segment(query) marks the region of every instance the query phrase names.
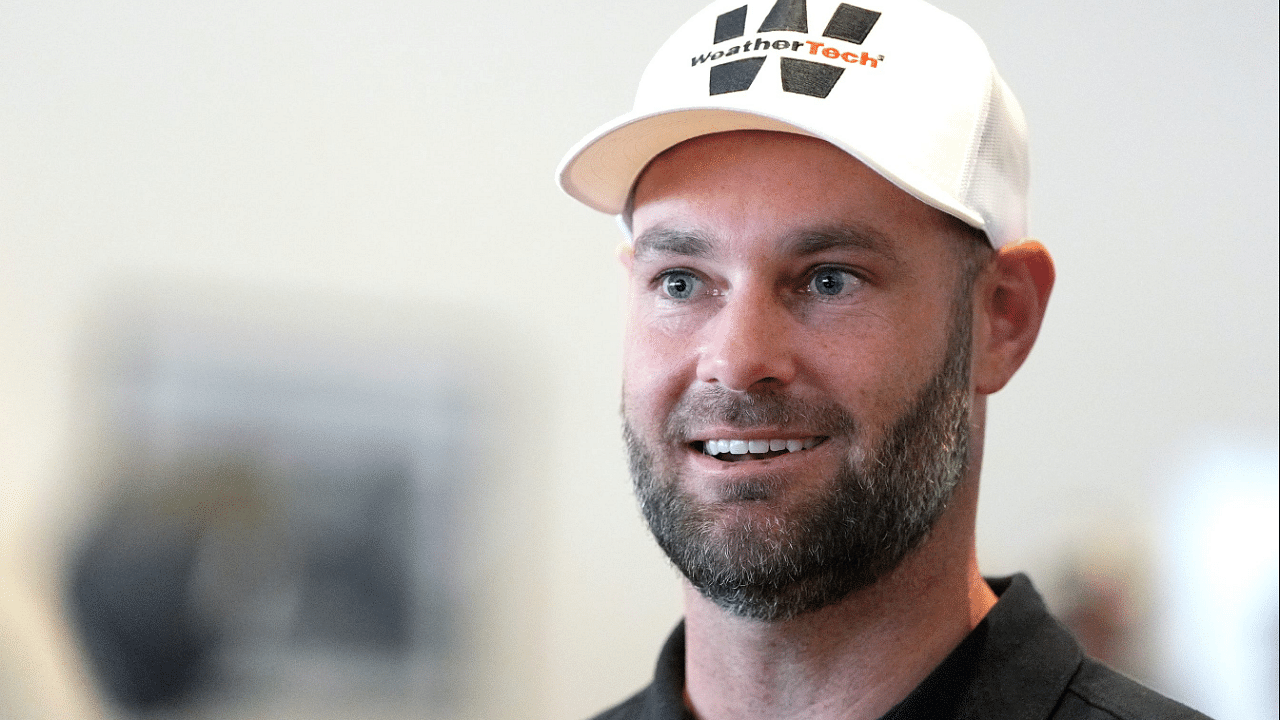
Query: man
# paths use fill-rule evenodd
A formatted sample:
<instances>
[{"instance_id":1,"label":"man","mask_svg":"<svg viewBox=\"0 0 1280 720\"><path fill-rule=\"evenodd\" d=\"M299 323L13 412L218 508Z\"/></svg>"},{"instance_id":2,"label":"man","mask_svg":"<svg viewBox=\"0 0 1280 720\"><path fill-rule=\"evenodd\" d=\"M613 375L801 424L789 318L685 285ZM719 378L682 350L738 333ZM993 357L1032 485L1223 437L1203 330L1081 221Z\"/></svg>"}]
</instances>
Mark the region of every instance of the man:
<instances>
[{"instance_id":1,"label":"man","mask_svg":"<svg viewBox=\"0 0 1280 720\"><path fill-rule=\"evenodd\" d=\"M619 215L632 241L622 252L630 283L624 382L624 431L640 506L658 542L685 578L685 620L666 641L652 685L600 718L736 720L794 718L1203 718L1086 658L1068 632L1050 617L1025 576L985 581L977 566L974 531L987 396L1007 383L1034 344L1055 275L1041 244L1025 239L1026 152L1022 114L979 39L963 23L917 0L867 0L865 7L828 0L721 0L694 17L663 46L643 76L633 112L599 129L572 150L559 170L563 189L594 208Z\"/></svg>"}]
</instances>

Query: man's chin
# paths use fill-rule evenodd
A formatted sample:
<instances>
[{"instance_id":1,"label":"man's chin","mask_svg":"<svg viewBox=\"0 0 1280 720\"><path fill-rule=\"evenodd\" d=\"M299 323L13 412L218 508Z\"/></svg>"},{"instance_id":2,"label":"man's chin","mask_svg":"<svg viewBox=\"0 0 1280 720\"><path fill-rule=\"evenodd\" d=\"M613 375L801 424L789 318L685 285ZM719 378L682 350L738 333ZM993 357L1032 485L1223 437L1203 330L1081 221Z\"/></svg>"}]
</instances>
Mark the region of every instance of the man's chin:
<instances>
[{"instance_id":1,"label":"man's chin","mask_svg":"<svg viewBox=\"0 0 1280 720\"><path fill-rule=\"evenodd\" d=\"M722 557L731 563L737 558L741 563L750 558L757 559L776 556L784 547L797 541L793 508L780 507L778 502L771 500L717 502L698 513L702 528L701 539L707 552Z\"/></svg>"},{"instance_id":2,"label":"man's chin","mask_svg":"<svg viewBox=\"0 0 1280 720\"><path fill-rule=\"evenodd\" d=\"M806 571L788 562L778 562L778 550L786 544L755 536L750 544L709 548L718 555L713 562L682 570L686 580L707 600L739 617L764 621L783 621L814 611L838 602L870 582L860 582L848 573L840 573L833 568L808 565Z\"/></svg>"}]
</instances>

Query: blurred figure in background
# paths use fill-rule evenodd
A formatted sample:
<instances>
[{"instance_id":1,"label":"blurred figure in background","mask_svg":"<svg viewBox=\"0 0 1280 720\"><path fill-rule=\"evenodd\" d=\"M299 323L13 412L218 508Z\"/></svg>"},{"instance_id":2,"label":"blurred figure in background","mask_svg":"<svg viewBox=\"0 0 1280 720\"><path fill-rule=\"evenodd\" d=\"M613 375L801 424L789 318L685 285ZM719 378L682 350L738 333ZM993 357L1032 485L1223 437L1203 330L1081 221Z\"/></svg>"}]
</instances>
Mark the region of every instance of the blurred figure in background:
<instances>
[{"instance_id":1,"label":"blurred figure in background","mask_svg":"<svg viewBox=\"0 0 1280 720\"><path fill-rule=\"evenodd\" d=\"M98 410L91 479L108 489L71 554L65 582L67 610L107 704L128 716L214 718L295 713L341 717L354 707L371 717L450 709L457 693L456 639L460 605L457 507L469 454L461 445L473 396L460 384L448 382L449 365L395 343L377 344L376 352L345 337L285 328L261 319L217 322L201 310L168 308L140 313L115 311L102 323L113 342L100 347L89 404Z\"/></svg>"}]
</instances>

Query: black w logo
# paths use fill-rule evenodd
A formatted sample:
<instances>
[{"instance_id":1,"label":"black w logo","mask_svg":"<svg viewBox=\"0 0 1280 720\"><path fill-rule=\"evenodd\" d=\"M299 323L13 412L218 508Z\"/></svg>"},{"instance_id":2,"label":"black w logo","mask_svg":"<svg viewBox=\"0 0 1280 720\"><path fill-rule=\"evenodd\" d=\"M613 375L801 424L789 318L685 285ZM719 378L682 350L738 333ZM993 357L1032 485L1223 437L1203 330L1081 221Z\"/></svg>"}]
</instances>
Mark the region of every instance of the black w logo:
<instances>
[{"instance_id":1,"label":"black w logo","mask_svg":"<svg viewBox=\"0 0 1280 720\"><path fill-rule=\"evenodd\" d=\"M781 79L783 91L823 98L827 97L846 68L784 56L781 60ZM821 35L861 45L878 20L881 13L841 2ZM725 63L710 68L709 90L711 95L745 91L751 87L764 62L765 57L754 57ZM808 33L808 17L806 0L777 0L758 29L758 33L788 31ZM744 6L717 17L713 43L717 43L744 36L748 6ZM810 44L810 53L815 55L822 43L774 41L773 49L797 49L803 44ZM772 46L759 38L752 49L761 50ZM876 62L863 53L862 63ZM744 51L749 48L749 43L743 46ZM840 57L838 53L827 57Z\"/></svg>"}]
</instances>

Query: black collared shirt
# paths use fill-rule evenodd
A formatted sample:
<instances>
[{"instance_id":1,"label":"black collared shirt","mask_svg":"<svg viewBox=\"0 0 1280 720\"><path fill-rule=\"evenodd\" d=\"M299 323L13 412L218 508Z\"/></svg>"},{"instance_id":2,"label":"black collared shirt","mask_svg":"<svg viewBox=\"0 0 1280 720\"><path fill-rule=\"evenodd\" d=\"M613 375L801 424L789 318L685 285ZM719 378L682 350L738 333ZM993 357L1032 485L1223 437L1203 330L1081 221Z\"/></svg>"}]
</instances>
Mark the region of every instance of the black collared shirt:
<instances>
[{"instance_id":1,"label":"black collared shirt","mask_svg":"<svg viewBox=\"0 0 1280 720\"><path fill-rule=\"evenodd\" d=\"M1000 599L986 617L912 693L884 716L882 720L1152 720L1206 720L1204 715L1166 698L1085 656L1072 634L1049 614L1042 599L1024 574L987 581ZM683 623L674 630L661 651L653 683L623 703L597 716L594 720L695 720L683 703L685 645Z\"/></svg>"}]
</instances>

